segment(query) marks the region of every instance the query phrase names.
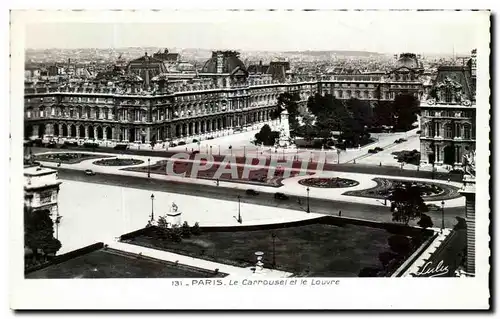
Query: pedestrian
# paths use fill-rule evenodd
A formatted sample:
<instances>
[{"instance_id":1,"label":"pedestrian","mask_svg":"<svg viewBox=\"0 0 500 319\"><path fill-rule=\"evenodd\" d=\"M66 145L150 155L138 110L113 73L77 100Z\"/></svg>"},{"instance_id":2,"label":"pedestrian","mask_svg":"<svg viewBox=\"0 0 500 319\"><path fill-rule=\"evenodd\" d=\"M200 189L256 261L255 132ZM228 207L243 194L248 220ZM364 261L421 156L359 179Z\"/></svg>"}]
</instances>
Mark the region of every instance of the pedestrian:
<instances>
[{"instance_id":1,"label":"pedestrian","mask_svg":"<svg viewBox=\"0 0 500 319\"><path fill-rule=\"evenodd\" d=\"M216 186L219 186L219 179L217 179L216 182Z\"/></svg>"},{"instance_id":2,"label":"pedestrian","mask_svg":"<svg viewBox=\"0 0 500 319\"><path fill-rule=\"evenodd\" d=\"M342 213L340 209L339 211L339 216L340 218Z\"/></svg>"}]
</instances>

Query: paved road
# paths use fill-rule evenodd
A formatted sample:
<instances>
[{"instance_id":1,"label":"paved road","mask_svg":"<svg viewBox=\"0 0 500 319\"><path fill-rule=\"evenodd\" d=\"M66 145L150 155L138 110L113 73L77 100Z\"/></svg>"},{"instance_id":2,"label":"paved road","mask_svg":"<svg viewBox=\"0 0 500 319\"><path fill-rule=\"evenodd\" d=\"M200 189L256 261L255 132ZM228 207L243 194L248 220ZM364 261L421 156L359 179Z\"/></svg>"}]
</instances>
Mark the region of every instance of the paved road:
<instances>
[{"instance_id":1,"label":"paved road","mask_svg":"<svg viewBox=\"0 0 500 319\"><path fill-rule=\"evenodd\" d=\"M302 197L290 196L289 200L275 200L273 193L261 193L256 196L247 195L243 190L220 186L210 186L191 183L186 183L145 178L101 173L93 176L87 176L82 171L58 168L59 178L69 180L134 188L197 196L232 201L237 201L237 196L240 195L243 202L264 206L286 208L296 210L305 210L307 206L307 197ZM391 221L391 214L388 207L384 206L381 201L380 206L376 206L357 203L352 203L311 198L309 203L311 212L324 214L337 215L340 210L343 216L347 217L360 218L387 222ZM456 224L455 216L460 216L465 218L465 210L462 206L455 208L450 208L445 210L445 227L451 227ZM431 213L435 225L441 225L441 212ZM298 200L303 204L299 205Z\"/></svg>"},{"instance_id":2,"label":"paved road","mask_svg":"<svg viewBox=\"0 0 500 319\"><path fill-rule=\"evenodd\" d=\"M329 163L325 165L325 170L343 172L348 172L370 174L380 175L399 176L419 178L425 178L429 179L433 178L439 180L447 180L461 182L463 177L459 174L438 173L440 172L433 173L426 171L402 170L400 168L389 166L379 166L347 163L345 164L335 164ZM87 149L80 147L72 147L69 149L57 149L32 147L33 154L45 152L62 152L70 150L81 151L87 151L99 153L128 154L135 155L148 156L163 157L167 158L179 152L131 150L121 151L115 150L111 148L105 148Z\"/></svg>"}]
</instances>

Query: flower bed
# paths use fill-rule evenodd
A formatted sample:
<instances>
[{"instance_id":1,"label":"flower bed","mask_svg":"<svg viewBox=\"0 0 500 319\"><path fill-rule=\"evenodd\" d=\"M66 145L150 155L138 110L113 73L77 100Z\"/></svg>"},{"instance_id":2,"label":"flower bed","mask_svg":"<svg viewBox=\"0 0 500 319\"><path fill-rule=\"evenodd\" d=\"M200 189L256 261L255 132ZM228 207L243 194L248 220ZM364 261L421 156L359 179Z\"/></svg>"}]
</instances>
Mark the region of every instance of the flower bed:
<instances>
[{"instance_id":1,"label":"flower bed","mask_svg":"<svg viewBox=\"0 0 500 319\"><path fill-rule=\"evenodd\" d=\"M333 177L331 178L310 178L299 180L299 184L310 187L327 188L342 188L353 187L359 185L359 182L354 180L341 178L337 177Z\"/></svg>"},{"instance_id":2,"label":"flower bed","mask_svg":"<svg viewBox=\"0 0 500 319\"><path fill-rule=\"evenodd\" d=\"M93 162L94 165L105 166L125 166L138 165L144 163L144 161L130 158L114 158L110 159L104 159Z\"/></svg>"},{"instance_id":3,"label":"flower bed","mask_svg":"<svg viewBox=\"0 0 500 319\"><path fill-rule=\"evenodd\" d=\"M85 160L100 158L108 158L111 156L98 155L83 153L69 153L51 153L36 155L34 155L34 161L56 162L66 164L74 164L79 163Z\"/></svg>"},{"instance_id":4,"label":"flower bed","mask_svg":"<svg viewBox=\"0 0 500 319\"><path fill-rule=\"evenodd\" d=\"M312 175L314 172L302 172L299 170L292 170L288 176L282 169L266 168L261 168L249 171L248 176L244 176L244 167L238 166L236 168L237 176L233 177L230 173L224 173L217 179L221 181L243 183L267 186L278 187L282 186L282 180L287 177L294 177L300 174L307 175ZM217 180L216 175L217 171L219 170L220 164L214 164L206 170L201 169L198 171L196 176L192 176L193 168L193 163L191 162L173 161L173 172L176 174L185 174L185 177L194 178ZM168 160L155 163L149 167L147 166L128 168L124 169L126 170L146 173L148 171L152 174L158 174L167 175L167 166ZM274 176L268 177L269 169L274 169Z\"/></svg>"},{"instance_id":5,"label":"flower bed","mask_svg":"<svg viewBox=\"0 0 500 319\"><path fill-rule=\"evenodd\" d=\"M457 198L461 196L459 189L453 186L442 184L426 182L419 182L403 180L380 178L374 178L373 180L378 184L374 187L367 189L345 192L343 195L355 196L379 199L385 199L390 195L393 189L409 183L420 188L423 199L427 201L430 200L443 200Z\"/></svg>"}]
</instances>

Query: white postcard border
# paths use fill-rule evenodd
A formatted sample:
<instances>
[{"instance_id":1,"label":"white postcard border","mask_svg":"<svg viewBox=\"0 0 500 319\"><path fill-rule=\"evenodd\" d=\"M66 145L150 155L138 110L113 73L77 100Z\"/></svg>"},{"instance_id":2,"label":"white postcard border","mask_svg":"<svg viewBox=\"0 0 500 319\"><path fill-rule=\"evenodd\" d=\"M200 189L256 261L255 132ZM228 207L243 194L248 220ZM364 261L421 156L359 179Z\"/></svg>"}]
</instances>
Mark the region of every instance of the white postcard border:
<instances>
[{"instance_id":1,"label":"white postcard border","mask_svg":"<svg viewBox=\"0 0 500 319\"><path fill-rule=\"evenodd\" d=\"M489 161L489 38L489 22L487 18L478 23L477 32L478 36L477 129L477 153L476 238L476 278L429 279L425 278L395 279L379 278L359 279L341 278L339 286L302 287L298 286L272 287L261 286L255 287L173 287L169 279L39 280L25 280L22 265L23 257L22 205L23 201L22 182L23 79L24 53L24 24L41 19L53 21L80 19L87 21L148 21L167 19L171 21L198 21L200 17L204 19L234 19L235 13L225 11L216 13L208 18L206 12L190 15L168 12L158 12L144 11L139 14L126 11L112 13L112 19L109 12L71 12L33 12L13 13L11 24L11 136L10 235L10 271L11 307L18 309L181 309L393 309L468 309L486 308L488 304L489 244ZM281 13L286 19L299 13ZM252 14L241 12L236 15ZM264 14L258 19L265 19Z\"/></svg>"}]
</instances>

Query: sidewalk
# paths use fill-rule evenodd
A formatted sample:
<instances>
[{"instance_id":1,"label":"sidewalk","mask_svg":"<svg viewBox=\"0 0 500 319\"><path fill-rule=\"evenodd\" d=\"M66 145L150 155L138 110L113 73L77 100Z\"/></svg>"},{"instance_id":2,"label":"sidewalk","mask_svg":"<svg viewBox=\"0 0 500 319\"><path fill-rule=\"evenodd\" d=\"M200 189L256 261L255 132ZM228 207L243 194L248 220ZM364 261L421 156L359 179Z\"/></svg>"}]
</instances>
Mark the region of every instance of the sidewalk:
<instances>
[{"instance_id":1,"label":"sidewalk","mask_svg":"<svg viewBox=\"0 0 500 319\"><path fill-rule=\"evenodd\" d=\"M383 178L425 182L430 182L438 184L447 184L460 188L464 187L462 183L441 181L441 183L431 179L425 179L409 177L400 177L385 175L368 174L325 171L321 172L316 172L316 174L311 176L300 176L284 179L282 187L278 188L256 185L251 185L243 183L220 181L219 186L246 190L250 188L260 192L269 193L282 192L288 194L302 197L306 195L306 186L301 185L297 182L301 179L313 177L336 177L353 179L360 183L358 186L346 188L330 188L324 189L320 188L310 187L310 197L343 202L380 206L381 204L379 199L343 195L343 192L366 189L376 186L376 182L372 179L377 177ZM148 178L145 172L124 171L123 168L147 166L149 158L152 165L166 158L139 156L121 155L111 154L111 156L122 158L131 158L143 160L145 164L129 166L102 166L91 164L97 159L86 160L76 164L61 164L60 168L79 170L83 170L90 169L97 173L103 173ZM151 174L150 178L167 181L173 181L211 186L215 186L215 181L188 177L178 177L169 175ZM465 205L465 200L463 196L455 199L444 200L446 207L460 207ZM57 168L59 163L47 162L42 162L44 166ZM441 201L428 201L429 204L441 205ZM265 165L260 168L268 168ZM253 169L258 167L252 165ZM101 155L107 155L105 152Z\"/></svg>"},{"instance_id":2,"label":"sidewalk","mask_svg":"<svg viewBox=\"0 0 500 319\"><path fill-rule=\"evenodd\" d=\"M265 269L259 273L253 273L251 269L238 267L214 262L178 254L165 251L148 248L131 244L123 243L115 241L111 241L108 245L109 248L120 250L149 257L172 262L178 262L181 264L208 270L214 270L218 268L219 272L230 274L224 278L241 277L253 277L255 276L267 278L285 278L294 274L290 273L271 269Z\"/></svg>"}]
</instances>

